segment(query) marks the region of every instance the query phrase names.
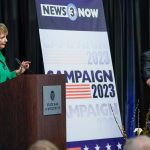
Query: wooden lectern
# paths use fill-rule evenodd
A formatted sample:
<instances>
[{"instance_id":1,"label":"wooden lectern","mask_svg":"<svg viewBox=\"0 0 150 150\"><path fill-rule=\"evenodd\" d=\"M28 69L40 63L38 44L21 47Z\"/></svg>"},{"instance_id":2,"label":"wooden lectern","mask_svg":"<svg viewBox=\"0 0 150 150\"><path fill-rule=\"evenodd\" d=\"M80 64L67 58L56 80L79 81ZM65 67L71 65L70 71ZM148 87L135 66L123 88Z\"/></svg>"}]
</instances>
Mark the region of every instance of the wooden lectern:
<instances>
[{"instance_id":1,"label":"wooden lectern","mask_svg":"<svg viewBox=\"0 0 150 150\"><path fill-rule=\"evenodd\" d=\"M40 139L45 139L49 140L58 146L60 150L66 150L66 112L65 89L65 75L22 75L18 77L1 84L0 85L0 150L27 150L31 144ZM48 86L51 85L61 85L61 109L62 109L60 114L47 115L43 115L43 86Z\"/></svg>"}]
</instances>

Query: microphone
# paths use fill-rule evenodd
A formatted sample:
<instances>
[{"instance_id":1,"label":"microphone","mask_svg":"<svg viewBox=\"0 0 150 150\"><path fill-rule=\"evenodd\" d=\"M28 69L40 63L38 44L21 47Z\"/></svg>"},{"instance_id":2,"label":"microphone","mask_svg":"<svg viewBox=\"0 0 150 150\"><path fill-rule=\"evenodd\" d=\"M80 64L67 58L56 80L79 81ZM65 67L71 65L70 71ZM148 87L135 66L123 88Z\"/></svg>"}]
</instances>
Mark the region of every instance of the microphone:
<instances>
[{"instance_id":1,"label":"microphone","mask_svg":"<svg viewBox=\"0 0 150 150\"><path fill-rule=\"evenodd\" d=\"M15 58L16 61L21 67L22 65L21 61L17 58ZM33 71L31 71L28 67L27 70L31 73L33 73Z\"/></svg>"}]
</instances>

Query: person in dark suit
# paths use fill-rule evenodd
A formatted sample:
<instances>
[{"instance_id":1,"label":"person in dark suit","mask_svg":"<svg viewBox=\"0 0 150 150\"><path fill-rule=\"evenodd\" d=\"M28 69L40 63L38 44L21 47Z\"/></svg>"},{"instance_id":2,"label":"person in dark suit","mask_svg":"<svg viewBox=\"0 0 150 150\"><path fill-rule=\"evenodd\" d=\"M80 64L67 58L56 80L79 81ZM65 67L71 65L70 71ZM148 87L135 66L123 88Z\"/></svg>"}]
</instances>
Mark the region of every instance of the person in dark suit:
<instances>
[{"instance_id":1,"label":"person in dark suit","mask_svg":"<svg viewBox=\"0 0 150 150\"><path fill-rule=\"evenodd\" d=\"M142 77L147 85L150 86L150 51L147 51L143 53L141 57L141 65Z\"/></svg>"}]
</instances>

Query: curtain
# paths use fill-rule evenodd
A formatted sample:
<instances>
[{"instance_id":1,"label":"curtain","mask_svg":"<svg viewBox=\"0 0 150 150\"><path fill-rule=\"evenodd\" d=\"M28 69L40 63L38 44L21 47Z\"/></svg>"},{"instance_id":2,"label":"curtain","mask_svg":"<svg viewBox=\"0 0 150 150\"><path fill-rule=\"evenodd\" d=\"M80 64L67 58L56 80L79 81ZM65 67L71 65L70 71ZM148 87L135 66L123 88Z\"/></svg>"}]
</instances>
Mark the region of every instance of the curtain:
<instances>
[{"instance_id":1,"label":"curtain","mask_svg":"<svg viewBox=\"0 0 150 150\"><path fill-rule=\"evenodd\" d=\"M150 18L149 14L150 8L150 2L147 0L143 1L137 0L103 0L104 7L107 24L110 46L112 56L114 71L115 76L119 102L122 120L124 126L126 123L126 129L128 136L132 136L132 131L134 128L134 126L143 128L145 124L146 114L148 112L148 108L150 108L150 103L149 98L146 93L149 92L150 94L150 89L148 89L142 79L141 74L141 54L145 51L149 50L149 37L150 31L149 24ZM138 119L139 121L138 123L134 124Z\"/></svg>"},{"instance_id":2,"label":"curtain","mask_svg":"<svg viewBox=\"0 0 150 150\"><path fill-rule=\"evenodd\" d=\"M149 0L139 1L141 0L130 0L131 2L123 0L103 0L104 7L107 26L110 46L115 77L121 114L123 125L125 125L126 111L126 102L130 100L127 93L130 91L129 86L130 81L129 80L130 72L131 68L129 67L131 59L134 67L132 70L134 78L134 83L130 84L135 86L134 93L132 92L135 96L134 101L133 101L136 107L139 98L140 106L140 126L144 127L145 120L145 116L147 111L150 106L150 102L149 97L145 96L145 92L147 88L142 80L141 75L141 67L140 63L141 53L150 49L150 12L150 4ZM9 31L7 47L3 52L6 57L7 63L11 70L15 69L19 65L14 61L17 56L21 61L26 60L31 60L31 70L36 74L40 74L44 73L44 71L42 55L39 36L37 18L36 13L35 0L0 0L0 22L5 23ZM131 40L134 45L131 49ZM131 56L130 50L132 51L133 56ZM136 111L134 107L132 111ZM132 31L132 37L130 36Z\"/></svg>"},{"instance_id":3,"label":"curtain","mask_svg":"<svg viewBox=\"0 0 150 150\"><path fill-rule=\"evenodd\" d=\"M18 0L0 0L0 22L5 23L8 28L8 41L7 46L5 50L2 50L3 54L5 54L8 65L10 68L10 70L14 70L18 65L15 61L16 57L20 59L21 61L26 60L32 61L31 66L31 70L35 73L44 73L42 56L40 42L39 36L37 19L36 12L35 1L33 0L26 0L22 1Z\"/></svg>"}]
</instances>

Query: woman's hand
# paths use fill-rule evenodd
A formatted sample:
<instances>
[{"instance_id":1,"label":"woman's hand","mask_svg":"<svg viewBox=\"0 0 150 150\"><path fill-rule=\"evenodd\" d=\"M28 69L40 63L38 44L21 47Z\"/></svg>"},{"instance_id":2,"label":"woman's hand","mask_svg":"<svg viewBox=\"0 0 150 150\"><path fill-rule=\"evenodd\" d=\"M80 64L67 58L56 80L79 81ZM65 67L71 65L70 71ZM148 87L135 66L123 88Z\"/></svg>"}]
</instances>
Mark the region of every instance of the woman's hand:
<instances>
[{"instance_id":1,"label":"woman's hand","mask_svg":"<svg viewBox=\"0 0 150 150\"><path fill-rule=\"evenodd\" d=\"M29 61L23 61L20 66L16 71L15 69L17 76L23 74L28 68L29 70L30 64L32 62Z\"/></svg>"}]
</instances>

